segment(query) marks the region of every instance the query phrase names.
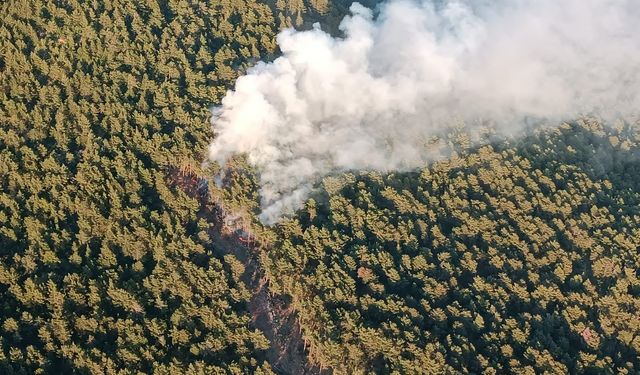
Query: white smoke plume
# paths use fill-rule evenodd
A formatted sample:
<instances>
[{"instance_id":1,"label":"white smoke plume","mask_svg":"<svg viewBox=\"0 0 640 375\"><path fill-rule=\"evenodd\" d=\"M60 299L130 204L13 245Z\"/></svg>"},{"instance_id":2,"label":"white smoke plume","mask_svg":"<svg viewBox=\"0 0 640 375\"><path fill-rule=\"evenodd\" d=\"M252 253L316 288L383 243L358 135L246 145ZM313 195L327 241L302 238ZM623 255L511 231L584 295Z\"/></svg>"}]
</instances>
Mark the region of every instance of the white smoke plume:
<instances>
[{"instance_id":1,"label":"white smoke plume","mask_svg":"<svg viewBox=\"0 0 640 375\"><path fill-rule=\"evenodd\" d=\"M228 92L212 118L215 137L210 147L210 158L222 166L234 154L245 154L258 171L261 187L263 223L272 224L283 214L298 208L319 178L335 171L372 169L385 171L417 168L432 158L425 148L426 141L451 121L475 122L487 119L506 132L517 132L526 117L555 121L591 114L606 118L629 115L640 108L640 2L636 0L442 0L438 1L392 0L380 5L376 17L372 11L355 2L341 24L342 37L332 37L317 26L311 31L284 30L276 38L283 55L271 63L259 63L238 79L234 90Z\"/></svg>"}]
</instances>

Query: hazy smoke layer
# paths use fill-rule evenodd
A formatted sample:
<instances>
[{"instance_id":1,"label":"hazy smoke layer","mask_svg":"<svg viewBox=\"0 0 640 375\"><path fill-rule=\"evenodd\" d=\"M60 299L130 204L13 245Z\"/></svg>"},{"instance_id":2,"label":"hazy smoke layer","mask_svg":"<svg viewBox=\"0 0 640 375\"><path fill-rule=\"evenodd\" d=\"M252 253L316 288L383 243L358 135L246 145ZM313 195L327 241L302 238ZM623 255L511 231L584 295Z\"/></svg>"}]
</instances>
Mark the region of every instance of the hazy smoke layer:
<instances>
[{"instance_id":1,"label":"hazy smoke layer","mask_svg":"<svg viewBox=\"0 0 640 375\"><path fill-rule=\"evenodd\" d=\"M213 117L215 138L210 147L210 158L223 165L232 154L245 153L260 173L264 223L272 223L283 213L299 207L317 178L335 171L358 169L396 170L419 167L430 158L424 143L445 124L458 121L490 120L505 131L514 131L526 116L554 121L584 114L596 114L603 117L624 116L640 108L640 7L637 0L423 1L397 0L382 5L375 20L372 11L355 2L342 23L343 38L333 38L318 27L310 31L285 30L277 37L283 55L272 63L260 63L237 81L235 91L228 92Z\"/></svg>"}]
</instances>

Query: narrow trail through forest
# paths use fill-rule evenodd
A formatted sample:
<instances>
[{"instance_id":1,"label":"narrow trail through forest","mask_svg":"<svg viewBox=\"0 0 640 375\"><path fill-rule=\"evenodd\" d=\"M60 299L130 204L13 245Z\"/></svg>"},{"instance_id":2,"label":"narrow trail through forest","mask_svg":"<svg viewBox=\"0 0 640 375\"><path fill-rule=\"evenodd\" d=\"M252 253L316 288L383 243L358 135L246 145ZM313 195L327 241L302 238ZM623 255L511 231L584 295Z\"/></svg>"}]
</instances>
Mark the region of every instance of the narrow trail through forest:
<instances>
[{"instance_id":1,"label":"narrow trail through forest","mask_svg":"<svg viewBox=\"0 0 640 375\"><path fill-rule=\"evenodd\" d=\"M213 247L213 251L220 255L232 254L244 265L244 272L240 279L252 293L247 308L252 317L252 325L263 333L270 343L270 347L267 353L267 359L274 371L281 374L329 374L329 370L322 370L308 362L300 327L297 321L295 312L284 299L269 294L268 285L260 261L261 252L265 251L261 244L255 240L251 229L242 222L229 218L238 215L230 214L219 204L211 201L206 178L199 176L192 168L183 167L172 170L169 179L191 197L198 200L200 206L197 216L209 223L209 234Z\"/></svg>"},{"instance_id":2,"label":"narrow trail through forest","mask_svg":"<svg viewBox=\"0 0 640 375\"><path fill-rule=\"evenodd\" d=\"M264 250L254 242L244 242L238 234L241 228L223 228L224 219L220 213L216 213L209 221L213 221L210 231L210 235L215 251L224 254L233 254L245 267L241 280L253 293L247 307L252 317L252 324L266 336L270 343L270 348L267 353L267 358L274 371L283 374L316 374L325 373L310 364L304 351L302 335L293 310L284 300L269 293L268 285L259 261L260 252Z\"/></svg>"}]
</instances>

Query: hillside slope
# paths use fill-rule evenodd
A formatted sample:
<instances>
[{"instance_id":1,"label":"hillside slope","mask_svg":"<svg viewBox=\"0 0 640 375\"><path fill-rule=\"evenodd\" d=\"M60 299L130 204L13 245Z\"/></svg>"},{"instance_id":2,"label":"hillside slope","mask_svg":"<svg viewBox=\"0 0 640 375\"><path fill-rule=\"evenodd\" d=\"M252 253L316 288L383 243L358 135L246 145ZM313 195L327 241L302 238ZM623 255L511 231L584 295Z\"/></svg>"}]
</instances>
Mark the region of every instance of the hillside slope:
<instances>
[{"instance_id":1,"label":"hillside slope","mask_svg":"<svg viewBox=\"0 0 640 375\"><path fill-rule=\"evenodd\" d=\"M539 373L636 373L640 368L640 207L640 165L637 129L607 130L596 122L582 121L521 140L518 145L501 144L472 150L412 173L391 174L367 173L326 178L317 199L309 201L305 210L277 227L278 242L269 252L270 288L286 296L298 313L311 360L340 373Z\"/></svg>"}]
</instances>

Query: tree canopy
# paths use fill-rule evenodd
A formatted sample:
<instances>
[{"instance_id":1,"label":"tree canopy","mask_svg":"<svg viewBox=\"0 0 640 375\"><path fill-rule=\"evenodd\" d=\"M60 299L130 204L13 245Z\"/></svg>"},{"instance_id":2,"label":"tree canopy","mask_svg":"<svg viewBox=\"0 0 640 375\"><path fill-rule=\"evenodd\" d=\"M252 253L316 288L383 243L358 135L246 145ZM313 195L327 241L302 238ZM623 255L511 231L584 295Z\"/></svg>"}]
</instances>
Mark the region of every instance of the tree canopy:
<instances>
[{"instance_id":1,"label":"tree canopy","mask_svg":"<svg viewBox=\"0 0 640 375\"><path fill-rule=\"evenodd\" d=\"M487 145L413 172L382 175L375 172L325 178L319 195L301 213L277 226L278 242L269 252L269 269L272 290L287 296L297 311L311 360L338 373L612 373L636 373L640 367L640 272L640 192L639 133L633 128L607 129L595 121L580 121L521 140L516 144Z\"/></svg>"},{"instance_id":2,"label":"tree canopy","mask_svg":"<svg viewBox=\"0 0 640 375\"><path fill-rule=\"evenodd\" d=\"M318 20L333 32L350 2L322 0L173 0L151 1L8 0L0 4L0 338L0 373L162 374L287 373L270 352L276 346L296 349L309 361L302 363L307 373L637 373L640 369L640 160L638 127L628 123L609 128L589 118L531 134L525 138L472 148L463 132L450 139L453 155L416 171L397 173L364 172L328 177L301 211L270 229L257 224L258 197L256 177L240 156L229 169L223 189L214 188L212 171L201 168L210 137L209 108L218 103L239 75L258 60L277 57L276 33L286 27L308 27ZM234 241L223 238L223 207L242 219L251 237ZM257 320L258 309L266 310L266 323Z\"/></svg>"},{"instance_id":3,"label":"tree canopy","mask_svg":"<svg viewBox=\"0 0 640 375\"><path fill-rule=\"evenodd\" d=\"M269 342L251 323L245 306L250 293L234 270L234 260L216 253L209 238L210 219L201 216L198 201L170 181L171 171L186 164L199 166L210 138L209 107L218 102L236 78L253 61L275 55L275 35L281 26L278 19L288 24L292 16L301 17L303 4L272 3L252 0L206 1L62 1L12 0L0 4L0 302L0 373L156 373L270 372L263 354ZM315 1L315 6L321 11L327 2Z\"/></svg>"}]
</instances>

